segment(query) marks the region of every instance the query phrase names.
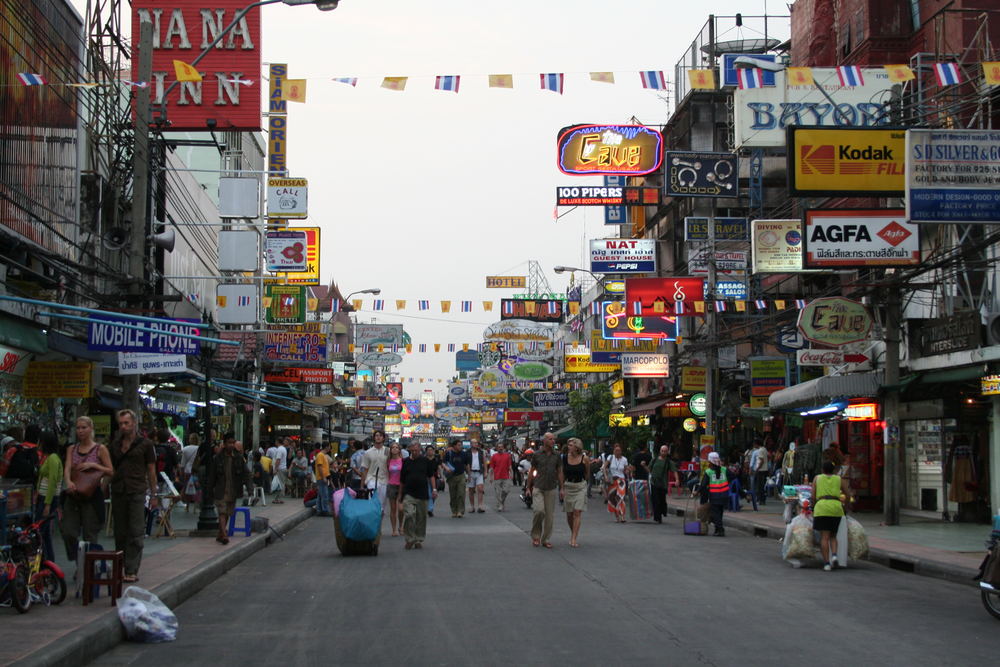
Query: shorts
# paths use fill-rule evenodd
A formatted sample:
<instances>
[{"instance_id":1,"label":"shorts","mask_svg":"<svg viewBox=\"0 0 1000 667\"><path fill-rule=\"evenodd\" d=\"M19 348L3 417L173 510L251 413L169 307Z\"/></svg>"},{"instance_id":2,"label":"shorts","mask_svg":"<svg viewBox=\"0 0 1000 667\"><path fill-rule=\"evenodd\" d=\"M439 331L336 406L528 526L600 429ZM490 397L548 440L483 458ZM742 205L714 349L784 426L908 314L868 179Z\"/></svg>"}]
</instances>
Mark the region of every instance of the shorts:
<instances>
[{"instance_id":1,"label":"shorts","mask_svg":"<svg viewBox=\"0 0 1000 667\"><path fill-rule=\"evenodd\" d=\"M388 484L386 488L387 499L392 500L397 499L399 491L399 485L393 484Z\"/></svg>"},{"instance_id":2,"label":"shorts","mask_svg":"<svg viewBox=\"0 0 1000 667\"><path fill-rule=\"evenodd\" d=\"M817 531L829 531L835 533L838 531L842 517L838 516L814 516L813 521L813 529Z\"/></svg>"},{"instance_id":3,"label":"shorts","mask_svg":"<svg viewBox=\"0 0 1000 667\"><path fill-rule=\"evenodd\" d=\"M220 515L232 516L235 512L235 501L229 502L216 500L215 505L217 513Z\"/></svg>"},{"instance_id":4,"label":"shorts","mask_svg":"<svg viewBox=\"0 0 1000 667\"><path fill-rule=\"evenodd\" d=\"M468 471L467 476L467 488L473 488L484 485L484 476L482 472L478 472Z\"/></svg>"}]
</instances>

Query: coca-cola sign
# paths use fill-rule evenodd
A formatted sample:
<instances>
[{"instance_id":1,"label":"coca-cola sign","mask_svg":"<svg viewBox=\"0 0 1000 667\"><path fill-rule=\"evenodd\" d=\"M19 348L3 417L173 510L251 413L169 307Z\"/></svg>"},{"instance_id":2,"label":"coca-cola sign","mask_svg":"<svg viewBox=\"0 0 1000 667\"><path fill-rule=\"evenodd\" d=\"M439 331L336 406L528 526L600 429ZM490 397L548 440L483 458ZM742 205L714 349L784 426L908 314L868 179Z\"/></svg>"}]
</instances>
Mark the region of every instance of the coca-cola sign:
<instances>
[{"instance_id":1,"label":"coca-cola sign","mask_svg":"<svg viewBox=\"0 0 1000 667\"><path fill-rule=\"evenodd\" d=\"M842 365L845 363L844 352L839 350L829 350L803 349L797 351L797 364L800 366L831 366Z\"/></svg>"}]
</instances>

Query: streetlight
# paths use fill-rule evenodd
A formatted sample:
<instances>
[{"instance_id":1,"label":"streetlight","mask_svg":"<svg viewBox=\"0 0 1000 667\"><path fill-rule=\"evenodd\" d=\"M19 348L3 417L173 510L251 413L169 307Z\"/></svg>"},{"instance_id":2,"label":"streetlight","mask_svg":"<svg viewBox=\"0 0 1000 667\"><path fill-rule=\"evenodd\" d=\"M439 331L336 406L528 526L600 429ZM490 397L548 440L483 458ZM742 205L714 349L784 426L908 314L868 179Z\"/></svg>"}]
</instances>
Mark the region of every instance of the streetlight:
<instances>
[{"instance_id":1,"label":"streetlight","mask_svg":"<svg viewBox=\"0 0 1000 667\"><path fill-rule=\"evenodd\" d=\"M203 438L198 453L198 458L200 462L199 477L201 485L201 503L196 530L208 532L218 530L219 526L214 501L213 489L210 478L214 468L213 458L214 454L213 450L215 444L212 440L212 402L211 397L212 365L216 344L208 341L201 341L202 369L205 377ZM214 333L214 329L207 329L209 333Z\"/></svg>"},{"instance_id":2,"label":"streetlight","mask_svg":"<svg viewBox=\"0 0 1000 667\"><path fill-rule=\"evenodd\" d=\"M350 293L344 298L339 311L346 312L353 312L353 307L350 303L350 297L360 294L367 294L378 295L382 292L380 288L371 288L367 289L361 290Z\"/></svg>"}]
</instances>

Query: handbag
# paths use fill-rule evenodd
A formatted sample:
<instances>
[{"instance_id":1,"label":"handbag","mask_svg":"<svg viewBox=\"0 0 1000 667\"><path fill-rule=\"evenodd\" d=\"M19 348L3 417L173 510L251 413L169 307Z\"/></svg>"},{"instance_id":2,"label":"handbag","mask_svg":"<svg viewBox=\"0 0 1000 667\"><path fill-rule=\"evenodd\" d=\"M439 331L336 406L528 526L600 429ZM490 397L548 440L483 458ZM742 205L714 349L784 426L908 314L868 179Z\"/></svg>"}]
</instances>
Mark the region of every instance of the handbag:
<instances>
[{"instance_id":1,"label":"handbag","mask_svg":"<svg viewBox=\"0 0 1000 667\"><path fill-rule=\"evenodd\" d=\"M445 483L443 479L439 478L438 478L436 482L436 490L439 492L443 492L445 489Z\"/></svg>"},{"instance_id":2,"label":"handbag","mask_svg":"<svg viewBox=\"0 0 1000 667\"><path fill-rule=\"evenodd\" d=\"M84 471L74 468L71 472L71 480L75 487L75 491L71 492L77 497L82 498L90 498L99 487L101 479L104 477L104 472L99 470L88 470Z\"/></svg>"}]
</instances>

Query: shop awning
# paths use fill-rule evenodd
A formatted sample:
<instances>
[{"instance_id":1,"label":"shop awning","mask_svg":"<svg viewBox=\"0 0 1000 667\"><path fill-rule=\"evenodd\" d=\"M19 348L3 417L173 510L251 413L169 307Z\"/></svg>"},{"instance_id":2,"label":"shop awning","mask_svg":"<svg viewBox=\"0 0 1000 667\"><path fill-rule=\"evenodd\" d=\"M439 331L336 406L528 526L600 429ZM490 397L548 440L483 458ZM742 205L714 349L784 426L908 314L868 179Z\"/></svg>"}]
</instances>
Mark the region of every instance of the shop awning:
<instances>
[{"instance_id":1,"label":"shop awning","mask_svg":"<svg viewBox=\"0 0 1000 667\"><path fill-rule=\"evenodd\" d=\"M901 393L918 384L924 386L977 380L985 374L982 363L972 366L934 370L914 373L901 377L898 383L891 386L887 385L882 387L883 392L894 389Z\"/></svg>"},{"instance_id":2,"label":"shop awning","mask_svg":"<svg viewBox=\"0 0 1000 667\"><path fill-rule=\"evenodd\" d=\"M769 408L773 410L788 410L805 407L813 407L830 403L838 399L873 397L877 396L884 375L880 372L875 372L821 377L774 392L769 398Z\"/></svg>"},{"instance_id":3,"label":"shop awning","mask_svg":"<svg viewBox=\"0 0 1000 667\"><path fill-rule=\"evenodd\" d=\"M668 402L671 399L662 398L638 404L624 411L625 416L643 416L655 414L658 409Z\"/></svg>"},{"instance_id":4,"label":"shop awning","mask_svg":"<svg viewBox=\"0 0 1000 667\"><path fill-rule=\"evenodd\" d=\"M48 351L46 336L41 330L16 318L0 315L0 344L7 345L40 354Z\"/></svg>"}]
</instances>

